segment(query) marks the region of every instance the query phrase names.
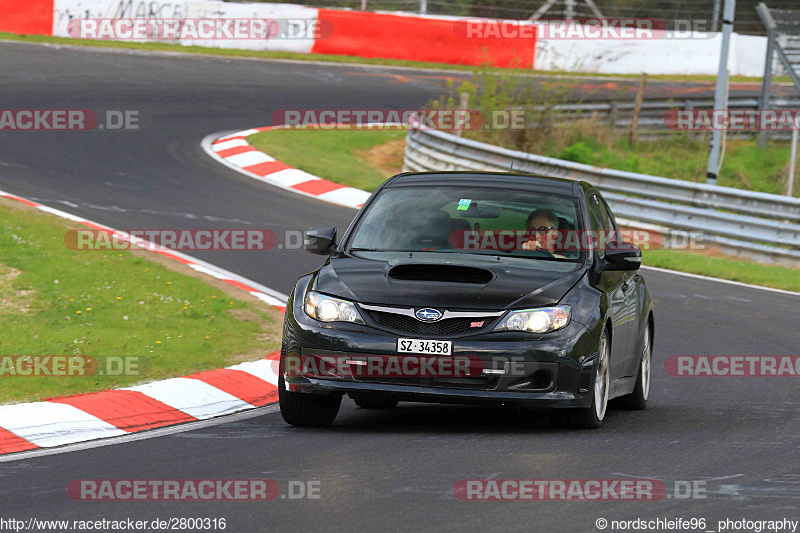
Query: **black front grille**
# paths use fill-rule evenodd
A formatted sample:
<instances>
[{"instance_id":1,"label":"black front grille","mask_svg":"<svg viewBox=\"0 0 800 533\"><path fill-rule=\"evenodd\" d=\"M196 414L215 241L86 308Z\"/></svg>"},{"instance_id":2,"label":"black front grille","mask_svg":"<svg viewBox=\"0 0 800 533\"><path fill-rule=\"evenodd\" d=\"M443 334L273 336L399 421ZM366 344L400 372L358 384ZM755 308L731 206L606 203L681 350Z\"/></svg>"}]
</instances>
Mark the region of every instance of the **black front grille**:
<instances>
[{"instance_id":1,"label":"black front grille","mask_svg":"<svg viewBox=\"0 0 800 533\"><path fill-rule=\"evenodd\" d=\"M407 377L403 378L385 377L358 377L356 381L368 383L395 384L393 385L417 386L477 390L490 390L496 387L497 378L492 377L479 377L475 378L471 377L457 378L417 378Z\"/></svg>"},{"instance_id":2,"label":"black front grille","mask_svg":"<svg viewBox=\"0 0 800 533\"><path fill-rule=\"evenodd\" d=\"M423 335L455 335L470 332L477 332L483 330L488 324L489 319L482 317L464 317L445 319L434 322L422 322L410 316L392 313L376 311L369 311L369 316L380 326L407 333Z\"/></svg>"}]
</instances>

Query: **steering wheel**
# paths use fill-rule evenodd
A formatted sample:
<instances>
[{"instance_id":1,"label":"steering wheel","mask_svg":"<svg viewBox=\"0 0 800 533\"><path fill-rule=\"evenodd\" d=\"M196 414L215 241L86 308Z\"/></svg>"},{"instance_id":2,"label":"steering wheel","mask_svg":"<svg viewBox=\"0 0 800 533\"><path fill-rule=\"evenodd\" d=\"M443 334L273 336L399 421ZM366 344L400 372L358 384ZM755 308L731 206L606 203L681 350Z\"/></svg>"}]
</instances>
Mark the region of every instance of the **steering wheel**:
<instances>
[{"instance_id":1,"label":"steering wheel","mask_svg":"<svg viewBox=\"0 0 800 533\"><path fill-rule=\"evenodd\" d=\"M538 246L533 250L536 252L541 252L545 254L547 255L545 257L551 258L555 258L554 254L548 250L544 248Z\"/></svg>"}]
</instances>

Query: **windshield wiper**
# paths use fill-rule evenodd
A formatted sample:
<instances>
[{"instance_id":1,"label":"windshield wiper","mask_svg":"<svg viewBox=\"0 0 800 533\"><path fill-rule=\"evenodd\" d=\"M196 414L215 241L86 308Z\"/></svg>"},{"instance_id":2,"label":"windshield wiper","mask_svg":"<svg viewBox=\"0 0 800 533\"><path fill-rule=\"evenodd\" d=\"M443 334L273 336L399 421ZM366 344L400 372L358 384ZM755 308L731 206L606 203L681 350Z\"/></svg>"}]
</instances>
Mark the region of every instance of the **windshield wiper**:
<instances>
[{"instance_id":1,"label":"windshield wiper","mask_svg":"<svg viewBox=\"0 0 800 533\"><path fill-rule=\"evenodd\" d=\"M415 252L416 250L389 249L365 248L350 248L349 250L352 252L365 252L363 251L370 252Z\"/></svg>"}]
</instances>

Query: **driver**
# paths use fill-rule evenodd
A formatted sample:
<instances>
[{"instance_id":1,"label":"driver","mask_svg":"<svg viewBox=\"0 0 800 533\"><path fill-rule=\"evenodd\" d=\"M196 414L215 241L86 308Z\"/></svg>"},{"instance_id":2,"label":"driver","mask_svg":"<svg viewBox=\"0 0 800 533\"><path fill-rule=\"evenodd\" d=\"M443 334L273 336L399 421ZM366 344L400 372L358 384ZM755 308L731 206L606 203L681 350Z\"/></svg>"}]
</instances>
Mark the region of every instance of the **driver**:
<instances>
[{"instance_id":1,"label":"driver","mask_svg":"<svg viewBox=\"0 0 800 533\"><path fill-rule=\"evenodd\" d=\"M526 230L531 233L531 239L521 245L524 250L543 250L558 258L566 258L565 256L557 253L555 247L559 234L559 219L557 215L551 211L546 209L537 209L529 214L526 223Z\"/></svg>"}]
</instances>

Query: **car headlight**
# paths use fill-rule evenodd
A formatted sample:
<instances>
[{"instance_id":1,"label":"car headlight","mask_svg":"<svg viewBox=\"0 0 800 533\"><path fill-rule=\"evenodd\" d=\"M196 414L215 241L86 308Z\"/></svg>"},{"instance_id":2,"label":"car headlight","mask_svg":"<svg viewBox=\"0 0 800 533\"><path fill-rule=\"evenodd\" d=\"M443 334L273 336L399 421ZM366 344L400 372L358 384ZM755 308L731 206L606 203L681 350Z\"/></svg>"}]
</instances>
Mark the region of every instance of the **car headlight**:
<instances>
[{"instance_id":1,"label":"car headlight","mask_svg":"<svg viewBox=\"0 0 800 533\"><path fill-rule=\"evenodd\" d=\"M503 320L495 327L495 331L525 331L535 333L546 333L558 330L564 327L569 323L571 315L571 306L558 306L515 311L509 312Z\"/></svg>"},{"instance_id":2,"label":"car headlight","mask_svg":"<svg viewBox=\"0 0 800 533\"><path fill-rule=\"evenodd\" d=\"M313 291L309 291L306 297L304 307L306 314L314 319L325 322L334 322L338 321L364 324L364 322L359 313L354 303L347 301L320 294Z\"/></svg>"}]
</instances>

